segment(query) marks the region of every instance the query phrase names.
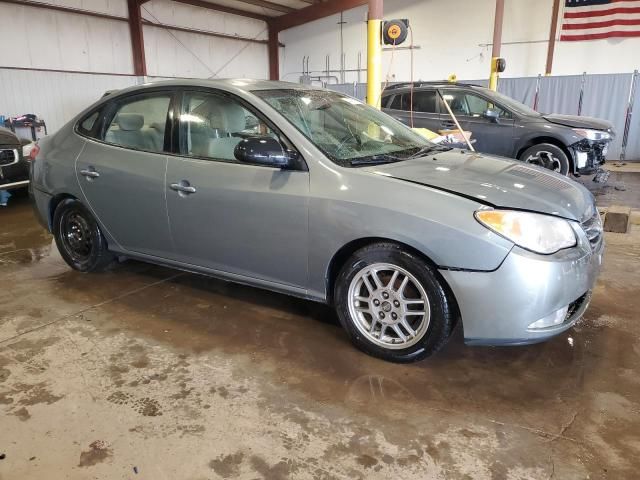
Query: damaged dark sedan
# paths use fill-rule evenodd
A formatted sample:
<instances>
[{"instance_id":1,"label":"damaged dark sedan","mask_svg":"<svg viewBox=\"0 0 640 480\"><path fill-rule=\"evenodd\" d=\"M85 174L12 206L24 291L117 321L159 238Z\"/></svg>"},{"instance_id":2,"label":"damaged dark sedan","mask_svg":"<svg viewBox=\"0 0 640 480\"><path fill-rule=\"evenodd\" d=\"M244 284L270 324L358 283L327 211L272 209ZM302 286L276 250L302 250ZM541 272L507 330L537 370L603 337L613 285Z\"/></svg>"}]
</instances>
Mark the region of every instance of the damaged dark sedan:
<instances>
[{"instance_id":1,"label":"damaged dark sedan","mask_svg":"<svg viewBox=\"0 0 640 480\"><path fill-rule=\"evenodd\" d=\"M475 149L480 152L505 156L547 168L562 174L586 175L595 174L605 162L609 144L614 137L613 125L605 120L582 116L551 114L542 114L504 95L476 85L446 82L421 82L412 84L399 84L386 89L382 98L383 110L404 123L416 128L426 128L436 132L457 128L442 99L444 99L464 130L472 133Z\"/></svg>"}]
</instances>

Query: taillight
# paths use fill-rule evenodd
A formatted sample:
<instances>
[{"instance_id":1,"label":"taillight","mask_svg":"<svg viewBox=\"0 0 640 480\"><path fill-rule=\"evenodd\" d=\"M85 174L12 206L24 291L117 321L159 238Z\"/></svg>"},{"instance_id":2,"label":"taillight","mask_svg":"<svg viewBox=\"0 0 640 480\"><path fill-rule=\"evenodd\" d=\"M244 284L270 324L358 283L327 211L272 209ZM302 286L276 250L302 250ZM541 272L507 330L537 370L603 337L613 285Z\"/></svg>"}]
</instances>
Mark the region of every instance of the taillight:
<instances>
[{"instance_id":1,"label":"taillight","mask_svg":"<svg viewBox=\"0 0 640 480\"><path fill-rule=\"evenodd\" d=\"M32 145L25 159L29 161L35 161L36 158L40 150L40 148L38 144L37 143Z\"/></svg>"}]
</instances>

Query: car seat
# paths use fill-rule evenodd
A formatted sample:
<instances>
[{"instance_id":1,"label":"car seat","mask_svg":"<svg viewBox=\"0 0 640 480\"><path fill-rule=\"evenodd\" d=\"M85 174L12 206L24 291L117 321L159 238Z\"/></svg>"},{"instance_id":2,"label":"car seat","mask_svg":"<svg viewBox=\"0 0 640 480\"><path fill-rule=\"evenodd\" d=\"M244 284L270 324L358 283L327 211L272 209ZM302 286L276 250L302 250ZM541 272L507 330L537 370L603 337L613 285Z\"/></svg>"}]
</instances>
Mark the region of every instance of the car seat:
<instances>
[{"instance_id":1,"label":"car seat","mask_svg":"<svg viewBox=\"0 0 640 480\"><path fill-rule=\"evenodd\" d=\"M209 141L209 145L208 152L210 157L229 160L235 160L234 152L235 146L240 142L241 137L233 135L245 130L246 124L245 110L237 103L221 99L212 106L209 113L209 121L213 136Z\"/></svg>"},{"instance_id":2,"label":"car seat","mask_svg":"<svg viewBox=\"0 0 640 480\"><path fill-rule=\"evenodd\" d=\"M160 142L160 147L156 148L151 132L143 131L144 121L144 117L142 114L130 113L119 113L114 120L117 128L111 128L106 132L105 141L118 145L130 147L143 150L158 151L162 151L162 139Z\"/></svg>"}]
</instances>

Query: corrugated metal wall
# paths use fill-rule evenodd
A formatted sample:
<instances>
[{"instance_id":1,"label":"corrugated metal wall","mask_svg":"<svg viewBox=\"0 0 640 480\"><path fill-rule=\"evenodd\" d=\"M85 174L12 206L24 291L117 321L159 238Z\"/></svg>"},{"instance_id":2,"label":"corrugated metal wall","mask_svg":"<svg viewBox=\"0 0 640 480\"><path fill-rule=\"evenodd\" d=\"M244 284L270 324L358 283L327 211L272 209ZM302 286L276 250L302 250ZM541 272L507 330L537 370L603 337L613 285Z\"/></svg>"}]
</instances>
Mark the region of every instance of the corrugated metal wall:
<instances>
[{"instance_id":1,"label":"corrugated metal wall","mask_svg":"<svg viewBox=\"0 0 640 480\"><path fill-rule=\"evenodd\" d=\"M81 111L100 98L106 90L125 88L137 84L137 77L129 76L104 75L48 72L4 69L0 69L0 115L15 116L27 113L35 113L46 121L49 133L54 132Z\"/></svg>"}]
</instances>

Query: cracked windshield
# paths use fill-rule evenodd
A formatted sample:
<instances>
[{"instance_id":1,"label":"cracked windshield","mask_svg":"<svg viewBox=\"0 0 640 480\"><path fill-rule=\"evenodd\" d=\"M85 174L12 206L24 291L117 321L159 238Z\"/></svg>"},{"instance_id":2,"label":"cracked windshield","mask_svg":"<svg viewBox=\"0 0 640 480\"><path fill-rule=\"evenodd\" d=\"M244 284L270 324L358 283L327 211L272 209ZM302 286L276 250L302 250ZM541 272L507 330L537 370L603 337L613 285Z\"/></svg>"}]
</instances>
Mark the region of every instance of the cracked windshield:
<instances>
[{"instance_id":1,"label":"cracked windshield","mask_svg":"<svg viewBox=\"0 0 640 480\"><path fill-rule=\"evenodd\" d=\"M356 166L396 162L442 150L447 148L437 146L387 115L353 98L338 93L317 90L279 89L253 92L277 110L332 160L342 166Z\"/></svg>"}]
</instances>

